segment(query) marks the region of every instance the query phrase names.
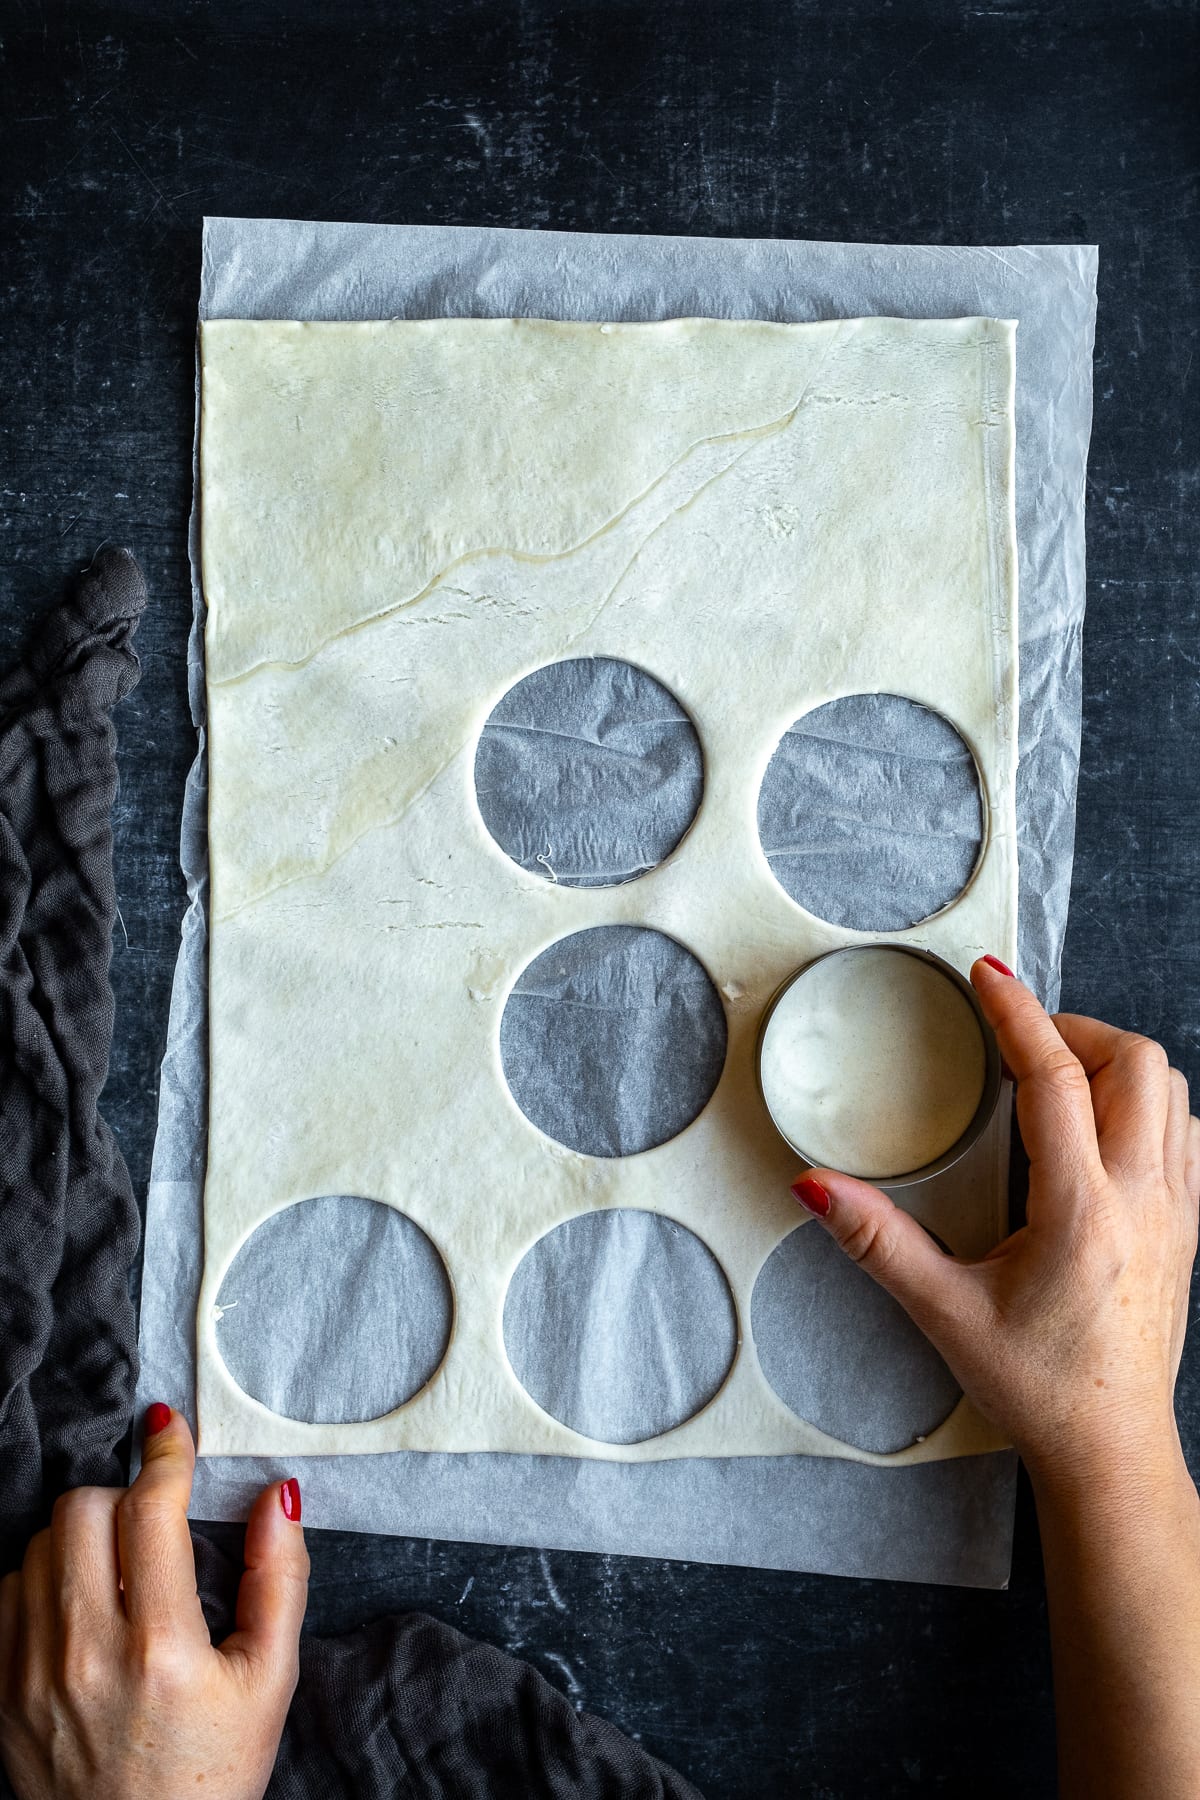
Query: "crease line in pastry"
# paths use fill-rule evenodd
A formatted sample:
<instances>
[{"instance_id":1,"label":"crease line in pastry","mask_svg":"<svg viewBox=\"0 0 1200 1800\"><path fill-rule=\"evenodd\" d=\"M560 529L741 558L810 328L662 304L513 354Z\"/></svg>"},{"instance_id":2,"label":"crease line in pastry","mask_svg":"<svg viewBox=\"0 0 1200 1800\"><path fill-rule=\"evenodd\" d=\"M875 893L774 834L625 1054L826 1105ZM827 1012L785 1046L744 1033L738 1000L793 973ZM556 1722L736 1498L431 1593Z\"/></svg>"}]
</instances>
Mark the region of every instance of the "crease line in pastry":
<instances>
[{"instance_id":1,"label":"crease line in pastry","mask_svg":"<svg viewBox=\"0 0 1200 1800\"><path fill-rule=\"evenodd\" d=\"M470 561L504 557L538 566L569 559L609 534L699 450L721 444L764 439L787 429L794 420L843 335L847 321L839 322L833 339L794 404L783 415L759 425L711 435L691 442L668 466L606 522L577 543L561 551L538 553L507 546L486 546L465 551L435 573L419 592L354 622L333 633L300 658L267 658L235 673L207 680L209 688L220 689L241 685L267 669L296 672L302 670L336 642L409 609L428 597L452 571Z\"/></svg>"},{"instance_id":2,"label":"crease line in pastry","mask_svg":"<svg viewBox=\"0 0 1200 1800\"><path fill-rule=\"evenodd\" d=\"M674 508L647 533L587 623L571 636L564 647L569 649L592 631L649 543L664 527L690 508L701 495L734 469L756 446L757 442L788 428L810 397L815 384L835 350L845 330L847 321L838 324L833 338L790 410L775 426L773 432L769 427L754 433L741 433L742 437L753 436L754 441L749 443L720 469L706 479L678 506Z\"/></svg>"}]
</instances>

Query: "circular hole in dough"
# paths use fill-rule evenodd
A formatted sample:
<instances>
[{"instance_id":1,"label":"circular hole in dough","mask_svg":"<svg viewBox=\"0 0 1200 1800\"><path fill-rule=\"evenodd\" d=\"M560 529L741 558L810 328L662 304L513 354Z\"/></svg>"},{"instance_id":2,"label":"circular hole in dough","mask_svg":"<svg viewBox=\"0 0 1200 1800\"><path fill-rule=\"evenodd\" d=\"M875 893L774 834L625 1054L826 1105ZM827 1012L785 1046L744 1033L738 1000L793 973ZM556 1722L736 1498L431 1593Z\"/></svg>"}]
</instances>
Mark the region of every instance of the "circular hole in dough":
<instances>
[{"instance_id":1,"label":"circular hole in dough","mask_svg":"<svg viewBox=\"0 0 1200 1800\"><path fill-rule=\"evenodd\" d=\"M676 1136L700 1114L718 1085L728 1038L725 1016L717 991L700 962L675 940L651 928L615 925L588 929L558 940L526 966L508 998L500 1025L500 1050L504 1074L516 1104L537 1128L572 1150L598 1157L625 1156L648 1150Z\"/></svg>"},{"instance_id":2,"label":"circular hole in dough","mask_svg":"<svg viewBox=\"0 0 1200 1800\"><path fill-rule=\"evenodd\" d=\"M610 658L582 658L558 662L535 671L510 689L488 717L475 754L475 788L483 823L500 848L526 871L566 887L600 887L625 883L658 866L678 845L696 816L703 790L703 759L695 726L671 694L652 676L626 662Z\"/></svg>"},{"instance_id":3,"label":"circular hole in dough","mask_svg":"<svg viewBox=\"0 0 1200 1800\"><path fill-rule=\"evenodd\" d=\"M283 1417L314 1423L361 1422L384 1415L415 1395L432 1377L445 1355L454 1314L451 1288L441 1255L413 1220L384 1203L355 1196L327 1196L291 1204L259 1226L235 1256L218 1295L217 1347L229 1372L246 1393Z\"/></svg>"},{"instance_id":4,"label":"circular hole in dough","mask_svg":"<svg viewBox=\"0 0 1200 1800\"><path fill-rule=\"evenodd\" d=\"M636 1209L616 1209L581 1215L548 1232L525 1256L513 1276L504 1307L504 1336L509 1359L520 1383L547 1413L585 1436L611 1444L633 1444L658 1435L684 1422L714 1397L729 1371L737 1345L736 1311L724 1273L712 1253L691 1231L657 1213Z\"/></svg>"},{"instance_id":5,"label":"circular hole in dough","mask_svg":"<svg viewBox=\"0 0 1200 1800\"><path fill-rule=\"evenodd\" d=\"M930 1434L954 1409L961 1392L946 1364L896 1301L855 1264L821 1227L802 1223L779 1244L760 1271L750 1303L754 1337L762 1373L783 1402L795 1413L836 1439L867 1451L891 1454Z\"/></svg>"},{"instance_id":6,"label":"circular hole in dough","mask_svg":"<svg viewBox=\"0 0 1200 1800\"><path fill-rule=\"evenodd\" d=\"M892 694L859 694L829 702L798 719L780 740L764 775L758 802L758 834L772 872L789 896L813 915L844 928L873 932L901 930L923 921L955 901L971 879L982 852L984 819L978 772L973 755L955 728L941 714Z\"/></svg>"}]
</instances>

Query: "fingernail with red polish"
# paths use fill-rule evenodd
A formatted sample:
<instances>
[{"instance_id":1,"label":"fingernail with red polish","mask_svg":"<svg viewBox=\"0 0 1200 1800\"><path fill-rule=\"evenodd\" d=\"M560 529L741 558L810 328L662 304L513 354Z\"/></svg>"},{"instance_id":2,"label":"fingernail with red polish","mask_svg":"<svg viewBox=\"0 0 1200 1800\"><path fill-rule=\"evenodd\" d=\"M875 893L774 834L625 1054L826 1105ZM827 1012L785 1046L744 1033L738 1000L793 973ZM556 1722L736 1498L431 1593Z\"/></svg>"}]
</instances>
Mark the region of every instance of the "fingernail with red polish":
<instances>
[{"instance_id":1,"label":"fingernail with red polish","mask_svg":"<svg viewBox=\"0 0 1200 1800\"><path fill-rule=\"evenodd\" d=\"M155 1436L165 1429L170 1422L172 1415L170 1407L163 1403L157 1402L151 1404L147 1409L144 1422L144 1431L147 1438Z\"/></svg>"},{"instance_id":2,"label":"fingernail with red polish","mask_svg":"<svg viewBox=\"0 0 1200 1800\"><path fill-rule=\"evenodd\" d=\"M301 1494L298 1481L294 1478L289 1478L280 1485L280 1501L286 1518L293 1523L301 1522L302 1508Z\"/></svg>"},{"instance_id":3,"label":"fingernail with red polish","mask_svg":"<svg viewBox=\"0 0 1200 1800\"><path fill-rule=\"evenodd\" d=\"M811 1177L803 1177L794 1182L791 1191L798 1202L814 1215L823 1218L829 1214L831 1203L830 1196L818 1181Z\"/></svg>"},{"instance_id":4,"label":"fingernail with red polish","mask_svg":"<svg viewBox=\"0 0 1200 1800\"><path fill-rule=\"evenodd\" d=\"M982 959L987 965L1006 977L1015 978L1014 971L994 955L986 954Z\"/></svg>"}]
</instances>

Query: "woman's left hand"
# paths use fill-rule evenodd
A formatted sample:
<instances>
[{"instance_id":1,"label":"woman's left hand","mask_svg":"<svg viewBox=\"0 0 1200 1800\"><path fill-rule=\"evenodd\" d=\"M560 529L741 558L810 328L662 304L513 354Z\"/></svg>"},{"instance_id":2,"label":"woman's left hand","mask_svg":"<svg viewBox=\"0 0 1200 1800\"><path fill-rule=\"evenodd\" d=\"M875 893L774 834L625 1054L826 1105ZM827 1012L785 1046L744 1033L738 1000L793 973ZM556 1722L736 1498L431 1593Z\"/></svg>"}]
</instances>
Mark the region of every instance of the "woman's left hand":
<instances>
[{"instance_id":1,"label":"woman's left hand","mask_svg":"<svg viewBox=\"0 0 1200 1800\"><path fill-rule=\"evenodd\" d=\"M259 1496L248 1522L235 1632L214 1648L200 1606L187 1514L195 1456L188 1424L181 1414L150 1408L142 1471L128 1490L83 1488L59 1499L50 1526L31 1541L21 1571L0 1582L0 1754L19 1800L168 1800L200 1792L211 1800L260 1800L269 1780L298 1670L298 1645L309 1572L296 1483L274 1484Z\"/></svg>"}]
</instances>

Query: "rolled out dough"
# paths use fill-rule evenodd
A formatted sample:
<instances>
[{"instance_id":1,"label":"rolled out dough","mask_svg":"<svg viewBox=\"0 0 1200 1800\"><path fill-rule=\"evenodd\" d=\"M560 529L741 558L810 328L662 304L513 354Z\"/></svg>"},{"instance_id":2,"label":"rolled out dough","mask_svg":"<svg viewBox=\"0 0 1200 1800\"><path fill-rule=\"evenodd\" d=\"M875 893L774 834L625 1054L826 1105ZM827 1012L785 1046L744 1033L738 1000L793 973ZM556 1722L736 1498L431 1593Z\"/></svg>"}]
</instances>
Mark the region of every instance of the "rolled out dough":
<instances>
[{"instance_id":1,"label":"rolled out dough","mask_svg":"<svg viewBox=\"0 0 1200 1800\"><path fill-rule=\"evenodd\" d=\"M797 1170L758 1097L753 1064L760 1013L785 975L818 952L858 939L803 912L774 881L756 835L757 790L778 738L803 713L842 693L892 691L945 714L974 752L984 788L988 837L976 875L954 905L896 940L924 944L964 969L981 950L1016 954L1016 678L1012 324L974 319L781 325L692 319L640 325L470 320L358 324L208 321L202 328L201 518L211 764L210 1130L198 1344L198 1401L202 1454L501 1450L634 1460L805 1452L887 1463L969 1453L998 1442L965 1401L924 1441L884 1458L839 1443L788 1411L760 1374L748 1304L757 1272L797 1219L787 1186ZM615 1205L663 1211L696 1233L722 1264L739 1310L740 1346L727 1382L703 1411L658 1439L615 1447L582 1437L538 1409L503 1354L502 1309L512 1271L543 1232L582 1212ZM259 1223L294 1202L324 1194L362 1194L404 1210L439 1249L454 1289L455 1325L446 1359L427 1387L397 1411L365 1423L316 1425L282 1419L243 1393L221 1362L216 1297L232 1259ZM692 832L658 870L621 888L558 888L509 863L482 825L471 782L476 741L487 715L513 683L551 660L594 655L628 659L661 680L694 720L705 752L706 791ZM497 1051L502 1005L524 965L561 935L612 922L648 925L675 937L701 960L728 1004L729 1052L717 1093L686 1132L640 1156L590 1159L542 1137L507 1093ZM999 1116L963 1168L957 1252L981 1254L1002 1231L1006 1125Z\"/></svg>"}]
</instances>

